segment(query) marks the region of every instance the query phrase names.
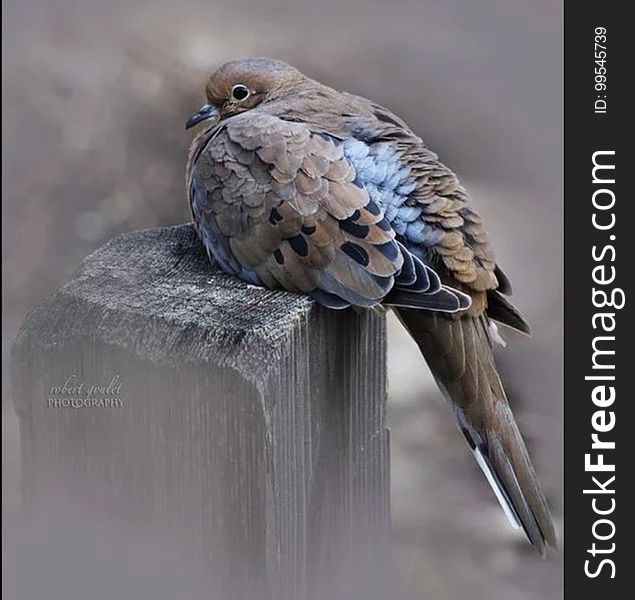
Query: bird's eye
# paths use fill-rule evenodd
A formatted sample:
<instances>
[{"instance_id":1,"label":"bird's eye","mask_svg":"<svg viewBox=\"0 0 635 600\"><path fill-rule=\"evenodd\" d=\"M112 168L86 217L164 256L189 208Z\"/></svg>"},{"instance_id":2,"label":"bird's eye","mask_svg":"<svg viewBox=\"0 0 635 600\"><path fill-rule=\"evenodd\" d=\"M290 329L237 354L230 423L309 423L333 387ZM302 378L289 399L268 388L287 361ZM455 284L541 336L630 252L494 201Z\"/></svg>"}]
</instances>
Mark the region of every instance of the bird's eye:
<instances>
[{"instance_id":1,"label":"bird's eye","mask_svg":"<svg viewBox=\"0 0 635 600\"><path fill-rule=\"evenodd\" d=\"M242 101L249 97L250 91L248 87L242 84L237 84L232 87L230 94L230 101Z\"/></svg>"}]
</instances>

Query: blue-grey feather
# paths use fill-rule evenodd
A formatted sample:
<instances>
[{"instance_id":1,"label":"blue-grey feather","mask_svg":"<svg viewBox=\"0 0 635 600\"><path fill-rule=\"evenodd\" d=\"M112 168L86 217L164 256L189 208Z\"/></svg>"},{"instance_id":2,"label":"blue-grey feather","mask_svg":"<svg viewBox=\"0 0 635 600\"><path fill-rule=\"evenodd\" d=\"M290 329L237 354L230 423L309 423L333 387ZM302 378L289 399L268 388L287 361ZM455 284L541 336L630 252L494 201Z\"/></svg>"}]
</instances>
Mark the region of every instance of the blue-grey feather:
<instances>
[{"instance_id":1,"label":"blue-grey feather","mask_svg":"<svg viewBox=\"0 0 635 600\"><path fill-rule=\"evenodd\" d=\"M427 252L416 246L431 246L438 241L438 233L421 219L422 210L420 206L405 203L416 187L416 183L411 176L411 169L402 163L398 152L388 142L370 143L352 137L342 142L343 153L357 173L357 177L361 179L369 194L371 201L384 211L385 218L397 234L406 241L410 250L422 260Z\"/></svg>"},{"instance_id":2,"label":"blue-grey feather","mask_svg":"<svg viewBox=\"0 0 635 600\"><path fill-rule=\"evenodd\" d=\"M402 267L400 271L395 278L395 285L404 286L409 286L413 284L417 278L412 254L409 252L400 244L400 248L404 259Z\"/></svg>"},{"instance_id":3,"label":"blue-grey feather","mask_svg":"<svg viewBox=\"0 0 635 600\"><path fill-rule=\"evenodd\" d=\"M217 262L223 271L237 276L254 285L261 285L261 281L257 274L239 263L232 253L228 238L221 233L216 224L214 218L206 214L203 209L207 202L207 191L199 185L195 177L192 182L191 193L191 207L200 230L203 244L209 256Z\"/></svg>"},{"instance_id":4,"label":"blue-grey feather","mask_svg":"<svg viewBox=\"0 0 635 600\"><path fill-rule=\"evenodd\" d=\"M397 215L397 219L409 223L416 221L420 217L422 210L419 206L402 206L398 211Z\"/></svg>"},{"instance_id":5,"label":"blue-grey feather","mask_svg":"<svg viewBox=\"0 0 635 600\"><path fill-rule=\"evenodd\" d=\"M310 296L321 305L331 309L340 310L350 307L350 303L344 300L338 296L324 291L320 289L316 289L311 292Z\"/></svg>"},{"instance_id":6,"label":"blue-grey feather","mask_svg":"<svg viewBox=\"0 0 635 600\"><path fill-rule=\"evenodd\" d=\"M331 294L333 294L355 306L370 308L378 303L379 298L369 298L365 297L360 294L355 292L338 281L332 274L325 270L320 272L319 284L319 288Z\"/></svg>"},{"instance_id":7,"label":"blue-grey feather","mask_svg":"<svg viewBox=\"0 0 635 600\"><path fill-rule=\"evenodd\" d=\"M391 241L375 246L378 251L390 261L396 261L399 255L399 249L396 242Z\"/></svg>"}]
</instances>

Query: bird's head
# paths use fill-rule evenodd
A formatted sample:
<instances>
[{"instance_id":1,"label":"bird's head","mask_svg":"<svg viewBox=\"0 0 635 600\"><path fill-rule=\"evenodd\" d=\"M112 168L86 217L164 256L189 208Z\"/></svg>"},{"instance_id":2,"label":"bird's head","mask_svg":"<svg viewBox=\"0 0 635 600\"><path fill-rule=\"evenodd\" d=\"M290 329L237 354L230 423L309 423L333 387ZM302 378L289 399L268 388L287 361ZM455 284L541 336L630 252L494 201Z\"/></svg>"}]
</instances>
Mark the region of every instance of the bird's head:
<instances>
[{"instance_id":1,"label":"bird's head","mask_svg":"<svg viewBox=\"0 0 635 600\"><path fill-rule=\"evenodd\" d=\"M224 64L211 75L206 84L205 89L207 103L191 116L186 123L186 129L204 121L216 122L251 109L264 102L270 102L292 91L306 80L298 70L281 61L262 58L253 58L234 61Z\"/></svg>"}]
</instances>

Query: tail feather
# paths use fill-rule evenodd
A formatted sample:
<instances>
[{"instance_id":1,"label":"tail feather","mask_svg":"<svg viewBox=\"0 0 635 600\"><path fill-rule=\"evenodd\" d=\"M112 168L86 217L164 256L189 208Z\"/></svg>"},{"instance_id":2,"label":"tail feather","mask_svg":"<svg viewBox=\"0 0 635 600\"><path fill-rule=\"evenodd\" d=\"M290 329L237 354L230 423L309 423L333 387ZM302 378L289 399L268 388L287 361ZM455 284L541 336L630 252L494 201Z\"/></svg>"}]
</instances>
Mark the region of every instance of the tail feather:
<instances>
[{"instance_id":1,"label":"tail feather","mask_svg":"<svg viewBox=\"0 0 635 600\"><path fill-rule=\"evenodd\" d=\"M501 480L498 476L489 459L486 449L482 446L478 446L472 449L477 463L485 475L512 527L516 529L520 528L522 525L521 519L516 510Z\"/></svg>"},{"instance_id":2,"label":"tail feather","mask_svg":"<svg viewBox=\"0 0 635 600\"><path fill-rule=\"evenodd\" d=\"M487 313L490 318L503 324L519 332L529 335L531 334L529 325L526 320L510 302L497 290L490 290L487 294Z\"/></svg>"},{"instance_id":3,"label":"tail feather","mask_svg":"<svg viewBox=\"0 0 635 600\"><path fill-rule=\"evenodd\" d=\"M523 440L514 419L495 365L489 332L489 325L487 316L473 317L465 314L460 317L410 309L398 309L398 315L419 346L440 388L453 408L457 422L512 525L522 527L531 542L541 554L545 554L547 546L557 547L557 539L547 503L543 494Z\"/></svg>"}]
</instances>

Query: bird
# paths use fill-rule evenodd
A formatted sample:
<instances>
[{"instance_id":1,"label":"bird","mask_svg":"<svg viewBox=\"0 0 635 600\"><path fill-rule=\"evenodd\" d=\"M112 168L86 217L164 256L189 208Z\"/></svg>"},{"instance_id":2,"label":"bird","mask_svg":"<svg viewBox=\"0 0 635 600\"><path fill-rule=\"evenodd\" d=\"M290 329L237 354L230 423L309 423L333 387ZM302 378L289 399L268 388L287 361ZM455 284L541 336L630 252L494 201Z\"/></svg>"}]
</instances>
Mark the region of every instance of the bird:
<instances>
[{"instance_id":1,"label":"bird","mask_svg":"<svg viewBox=\"0 0 635 600\"><path fill-rule=\"evenodd\" d=\"M456 176L404 121L388 109L368 99L326 86L282 61L265 58L248 58L228 62L213 72L205 82L206 103L187 120L186 129L203 124L191 143L186 166L186 186L194 227L209 256L224 271L251 284L307 295L329 310L393 310L416 342L458 425L512 526L522 529L543 558L548 548L558 546L549 507L510 407L494 358L494 346L502 341L496 323L529 335L527 319L510 303L511 283L496 261L487 231L469 195Z\"/></svg>"}]
</instances>

